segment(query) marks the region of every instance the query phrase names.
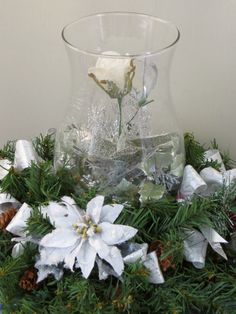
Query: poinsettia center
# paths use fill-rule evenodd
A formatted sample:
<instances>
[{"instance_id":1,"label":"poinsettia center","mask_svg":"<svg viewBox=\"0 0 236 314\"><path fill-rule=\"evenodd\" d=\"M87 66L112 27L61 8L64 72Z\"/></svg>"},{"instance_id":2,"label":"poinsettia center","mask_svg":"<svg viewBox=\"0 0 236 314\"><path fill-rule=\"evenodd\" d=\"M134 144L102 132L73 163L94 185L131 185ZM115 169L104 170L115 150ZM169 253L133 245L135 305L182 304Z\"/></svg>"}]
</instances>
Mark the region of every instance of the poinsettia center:
<instances>
[{"instance_id":1,"label":"poinsettia center","mask_svg":"<svg viewBox=\"0 0 236 314\"><path fill-rule=\"evenodd\" d=\"M102 230L101 227L94 223L92 219L90 217L86 216L85 216L83 222L79 221L79 222L73 225L73 227L76 231L76 233L84 239L88 238L88 237L93 235L97 233L101 233Z\"/></svg>"}]
</instances>

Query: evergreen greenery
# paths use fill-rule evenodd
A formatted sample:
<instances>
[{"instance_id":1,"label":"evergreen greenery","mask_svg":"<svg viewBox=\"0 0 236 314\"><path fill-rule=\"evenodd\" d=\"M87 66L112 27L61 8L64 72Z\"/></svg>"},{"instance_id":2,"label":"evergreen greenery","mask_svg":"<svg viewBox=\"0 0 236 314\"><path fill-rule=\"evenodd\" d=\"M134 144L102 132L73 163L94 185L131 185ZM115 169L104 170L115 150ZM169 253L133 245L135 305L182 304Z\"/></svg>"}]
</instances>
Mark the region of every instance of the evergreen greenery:
<instances>
[{"instance_id":1,"label":"evergreen greenery","mask_svg":"<svg viewBox=\"0 0 236 314\"><path fill-rule=\"evenodd\" d=\"M19 282L26 270L33 267L37 253L37 247L31 244L26 246L24 254L15 259L10 256L13 245L11 241L12 236L4 230L0 230L0 301L3 305L3 313L28 314L38 313L42 314L79 313L83 314L141 313L203 314L210 313L222 314L229 313L236 313L236 252L225 245L224 250L229 252L229 260L225 261L210 248L207 253L206 266L203 270L195 269L191 264L184 261L183 252L184 228L198 228L203 225L211 226L229 241L234 222L229 219L229 214L235 212L235 206L236 186L229 188L223 188L209 198L196 197L189 202L178 203L173 196L167 196L144 207L134 205L126 206L116 222L136 227L139 231L135 239L138 243L146 242L150 244L158 241L162 244L163 250L159 259L171 258L173 266L163 273L166 283L159 285L154 285L147 282L148 270L141 264L137 263L126 267L122 281L110 276L106 281L99 281L96 267L87 281L82 277L80 271L71 272L67 271L61 280L56 281L52 276L42 282L36 290L28 292L19 287ZM85 208L88 201L96 195L96 190L77 193L75 188L77 180L65 168L55 172L53 168L53 136L48 136L41 136L34 141L35 148L44 161L33 165L29 168L19 173L13 167L0 184L2 191L10 194L21 202L25 202L33 207L33 211L27 223L27 233L36 236L41 236L49 232L54 228L48 219L42 217L39 206L47 204L50 200L59 200L63 195L72 196L80 207ZM186 134L185 143L187 158L187 163L193 165L198 171L204 167L204 147L197 142L192 134ZM8 158L13 160L15 146L9 142L0 152L1 158ZM224 160L231 161L226 153ZM210 164L216 168L216 164Z\"/></svg>"}]
</instances>

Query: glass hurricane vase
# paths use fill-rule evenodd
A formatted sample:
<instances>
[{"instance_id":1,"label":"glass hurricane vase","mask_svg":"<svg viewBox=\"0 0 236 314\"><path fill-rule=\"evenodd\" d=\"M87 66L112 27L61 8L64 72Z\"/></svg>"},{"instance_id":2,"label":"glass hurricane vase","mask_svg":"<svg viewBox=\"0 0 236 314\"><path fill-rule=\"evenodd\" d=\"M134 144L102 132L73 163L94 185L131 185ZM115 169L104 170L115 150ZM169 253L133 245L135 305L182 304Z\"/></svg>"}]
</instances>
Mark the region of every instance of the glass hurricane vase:
<instances>
[{"instance_id":1,"label":"glass hurricane vase","mask_svg":"<svg viewBox=\"0 0 236 314\"><path fill-rule=\"evenodd\" d=\"M184 161L184 146L182 133L177 123L169 89L169 69L175 45L179 39L179 31L173 24L148 15L132 13L122 13L115 12L87 16L65 27L62 34L68 54L71 67L72 83L71 100L67 115L57 133L55 155L55 168L66 165L78 178L78 185L84 189L94 186L102 192L109 188L114 188L121 184L139 186L147 181L164 186L170 191L177 188L182 176Z\"/></svg>"}]
</instances>

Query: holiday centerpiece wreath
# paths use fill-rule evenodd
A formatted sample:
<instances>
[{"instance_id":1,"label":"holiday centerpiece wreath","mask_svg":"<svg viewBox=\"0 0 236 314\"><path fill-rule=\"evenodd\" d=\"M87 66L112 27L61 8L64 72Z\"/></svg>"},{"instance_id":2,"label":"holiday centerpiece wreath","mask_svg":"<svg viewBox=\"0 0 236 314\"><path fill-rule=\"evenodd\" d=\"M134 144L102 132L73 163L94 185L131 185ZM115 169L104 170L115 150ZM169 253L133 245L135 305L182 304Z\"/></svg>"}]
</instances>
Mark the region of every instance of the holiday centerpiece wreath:
<instances>
[{"instance_id":1,"label":"holiday centerpiece wreath","mask_svg":"<svg viewBox=\"0 0 236 314\"><path fill-rule=\"evenodd\" d=\"M232 161L227 154L219 152L216 142L211 142L211 147L207 150L197 142L191 134L185 134L186 163L182 182L179 191L169 193L163 186L155 185L150 182L138 188L124 181L109 195L98 195L95 188L82 189L78 186L79 178L71 173L65 166L56 171L53 166L54 134L49 134L37 138L31 142L21 140L8 143L0 152L1 160L0 177L1 183L0 208L0 299L5 313L197 313L234 313L236 305L236 295L235 282L236 275L235 258L236 254L235 239L235 222L236 170L232 169Z\"/></svg>"}]
</instances>

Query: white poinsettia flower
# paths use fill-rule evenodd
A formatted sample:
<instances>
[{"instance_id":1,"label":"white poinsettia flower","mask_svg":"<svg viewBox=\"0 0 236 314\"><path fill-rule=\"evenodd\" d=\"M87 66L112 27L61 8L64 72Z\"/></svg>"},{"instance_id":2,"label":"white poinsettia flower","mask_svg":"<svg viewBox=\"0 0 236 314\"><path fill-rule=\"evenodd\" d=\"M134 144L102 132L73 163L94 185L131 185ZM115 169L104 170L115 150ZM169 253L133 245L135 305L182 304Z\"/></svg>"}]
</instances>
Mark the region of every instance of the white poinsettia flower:
<instances>
[{"instance_id":1,"label":"white poinsettia flower","mask_svg":"<svg viewBox=\"0 0 236 314\"><path fill-rule=\"evenodd\" d=\"M132 82L135 72L135 67L133 63L133 59L129 57L119 57L120 55L119 53L111 51L107 51L102 54L110 56L108 57L98 57L95 67L89 67L88 74L104 91L108 93L111 98L118 98L123 96L130 92L132 87ZM111 56L118 56L116 58L110 57Z\"/></svg>"},{"instance_id":2,"label":"white poinsettia flower","mask_svg":"<svg viewBox=\"0 0 236 314\"><path fill-rule=\"evenodd\" d=\"M40 265L56 265L63 262L65 268L70 268L73 272L73 268L80 268L84 277L88 278L94 266L96 258L104 260L111 265L114 270L118 275L122 274L124 267L123 259L120 250L115 246L130 239L137 233L137 229L123 225L113 224L123 209L123 205L107 205L103 206L104 196L97 196L88 203L86 211L80 209L72 203L70 198L64 198L64 203L67 203L64 212L59 210L48 212L48 216L53 223L56 229L42 238L40 242Z\"/></svg>"}]
</instances>

